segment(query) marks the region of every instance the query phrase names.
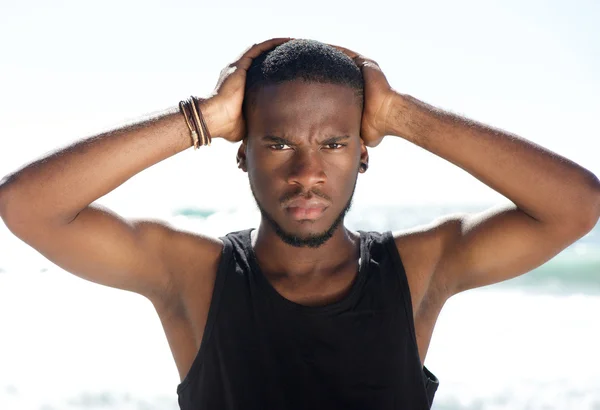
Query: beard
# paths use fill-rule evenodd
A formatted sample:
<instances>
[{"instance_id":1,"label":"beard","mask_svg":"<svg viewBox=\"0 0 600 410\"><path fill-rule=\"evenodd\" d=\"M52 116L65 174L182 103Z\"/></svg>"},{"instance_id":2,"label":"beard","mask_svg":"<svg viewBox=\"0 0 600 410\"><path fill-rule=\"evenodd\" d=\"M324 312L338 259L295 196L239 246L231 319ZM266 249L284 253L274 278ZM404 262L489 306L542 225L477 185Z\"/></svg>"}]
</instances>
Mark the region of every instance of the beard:
<instances>
[{"instance_id":1,"label":"beard","mask_svg":"<svg viewBox=\"0 0 600 410\"><path fill-rule=\"evenodd\" d=\"M336 230L343 221L347 213L350 209L352 205L353 197L356 186L356 180L355 182L349 199L342 210L328 229L320 233L309 234L308 236L302 237L285 231L265 209L260 203L256 195L254 187L250 179L250 186L252 194L264 220L268 223L282 241L287 244L296 247L302 247L317 248L324 244L332 237Z\"/></svg>"}]
</instances>

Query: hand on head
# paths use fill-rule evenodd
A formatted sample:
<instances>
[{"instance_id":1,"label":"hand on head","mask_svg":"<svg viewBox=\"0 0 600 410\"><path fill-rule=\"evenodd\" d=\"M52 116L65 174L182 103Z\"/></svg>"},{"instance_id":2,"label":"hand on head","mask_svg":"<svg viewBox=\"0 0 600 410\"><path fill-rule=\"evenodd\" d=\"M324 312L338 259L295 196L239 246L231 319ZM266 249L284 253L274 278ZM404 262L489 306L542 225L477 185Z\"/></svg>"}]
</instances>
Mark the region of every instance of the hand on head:
<instances>
[{"instance_id":1,"label":"hand on head","mask_svg":"<svg viewBox=\"0 0 600 410\"><path fill-rule=\"evenodd\" d=\"M257 57L265 51L269 50L290 40L292 38L274 38L250 47L235 61L225 67L221 72L215 89L211 97L205 100L203 104L210 104L217 109L207 111L216 112L209 120L211 131L215 137L219 137L232 142L237 142L242 140L245 135L246 129L242 113L242 107L247 71L250 67L253 59Z\"/></svg>"}]
</instances>

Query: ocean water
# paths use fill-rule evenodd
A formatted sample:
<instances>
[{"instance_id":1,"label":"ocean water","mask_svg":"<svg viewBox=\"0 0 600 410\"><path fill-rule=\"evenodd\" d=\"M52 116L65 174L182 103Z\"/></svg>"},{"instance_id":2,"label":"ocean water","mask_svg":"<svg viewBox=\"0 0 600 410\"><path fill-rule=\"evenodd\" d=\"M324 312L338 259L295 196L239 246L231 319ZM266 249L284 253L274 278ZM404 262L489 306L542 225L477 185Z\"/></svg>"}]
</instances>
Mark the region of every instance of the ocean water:
<instances>
[{"instance_id":1,"label":"ocean water","mask_svg":"<svg viewBox=\"0 0 600 410\"><path fill-rule=\"evenodd\" d=\"M61 270L10 234L4 225L0 223L0 410L112 409L125 410L177 409L176 388L179 378L158 318L149 302L138 295L90 283ZM499 284L462 293L448 300L438 320L425 364L439 378L441 383L433 406L434 410L563 409L600 410L600 225L596 228L544 265L521 277ZM346 225L352 229L369 230L398 230L430 222L437 217L458 211L475 212L486 206L356 206L347 216ZM255 209L203 209L179 207L155 216L182 228L219 236L231 231L256 226L260 217Z\"/></svg>"}]
</instances>

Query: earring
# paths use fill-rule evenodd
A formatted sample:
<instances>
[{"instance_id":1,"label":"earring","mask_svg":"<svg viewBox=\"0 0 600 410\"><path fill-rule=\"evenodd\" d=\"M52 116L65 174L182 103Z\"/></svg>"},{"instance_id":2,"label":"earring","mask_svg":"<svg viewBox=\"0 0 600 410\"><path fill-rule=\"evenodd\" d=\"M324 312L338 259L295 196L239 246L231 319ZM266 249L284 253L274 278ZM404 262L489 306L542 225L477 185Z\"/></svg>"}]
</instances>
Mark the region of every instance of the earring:
<instances>
[{"instance_id":1,"label":"earring","mask_svg":"<svg viewBox=\"0 0 600 410\"><path fill-rule=\"evenodd\" d=\"M360 169L363 173L364 172L368 169L368 164L366 163L361 163L360 165Z\"/></svg>"}]
</instances>

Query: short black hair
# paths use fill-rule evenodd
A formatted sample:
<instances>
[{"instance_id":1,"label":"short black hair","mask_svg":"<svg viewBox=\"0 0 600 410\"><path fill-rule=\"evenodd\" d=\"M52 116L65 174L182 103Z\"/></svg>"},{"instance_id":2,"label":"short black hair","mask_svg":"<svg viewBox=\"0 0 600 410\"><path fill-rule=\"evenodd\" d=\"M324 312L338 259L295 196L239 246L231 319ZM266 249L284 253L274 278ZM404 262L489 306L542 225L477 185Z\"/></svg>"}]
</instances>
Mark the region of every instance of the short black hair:
<instances>
[{"instance_id":1,"label":"short black hair","mask_svg":"<svg viewBox=\"0 0 600 410\"><path fill-rule=\"evenodd\" d=\"M294 80L302 80L309 82L344 85L352 88L362 109L364 96L364 80L360 69L351 58L341 51L331 46L314 40L300 39L294 39L264 52L254 59L247 73L243 110L245 117L249 106L255 103L256 94L259 89L267 85L272 85Z\"/></svg>"}]
</instances>

